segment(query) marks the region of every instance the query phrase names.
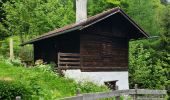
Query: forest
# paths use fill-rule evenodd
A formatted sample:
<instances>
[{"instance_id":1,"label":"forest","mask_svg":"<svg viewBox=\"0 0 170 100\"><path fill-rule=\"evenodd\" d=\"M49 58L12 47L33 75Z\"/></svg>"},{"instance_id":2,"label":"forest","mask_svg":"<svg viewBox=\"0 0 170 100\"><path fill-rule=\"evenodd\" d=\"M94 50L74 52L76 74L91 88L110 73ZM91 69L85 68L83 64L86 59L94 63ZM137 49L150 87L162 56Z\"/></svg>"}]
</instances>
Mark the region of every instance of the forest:
<instances>
[{"instance_id":1,"label":"forest","mask_svg":"<svg viewBox=\"0 0 170 100\"><path fill-rule=\"evenodd\" d=\"M120 7L151 36L147 39L143 39L135 41L132 40L129 45L129 76L130 88L133 88L135 84L138 84L139 88L160 89L167 89L170 96L170 3L166 0L88 0L88 17L89 17L114 7ZM30 39L34 38L47 32L64 26L75 22L75 0L1 0L0 3L0 56L3 56L4 60L9 58L9 40L12 38L14 41L14 49L15 59L21 59L28 60L32 59L29 53L33 51L31 46L20 47L19 45Z\"/></svg>"}]
</instances>

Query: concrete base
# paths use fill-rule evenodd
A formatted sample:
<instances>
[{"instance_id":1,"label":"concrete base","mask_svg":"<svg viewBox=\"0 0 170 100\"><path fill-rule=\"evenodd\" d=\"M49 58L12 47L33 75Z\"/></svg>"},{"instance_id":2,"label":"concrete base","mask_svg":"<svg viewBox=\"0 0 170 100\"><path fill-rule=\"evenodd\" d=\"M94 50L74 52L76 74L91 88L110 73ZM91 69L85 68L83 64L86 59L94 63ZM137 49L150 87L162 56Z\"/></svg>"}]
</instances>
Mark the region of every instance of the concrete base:
<instances>
[{"instance_id":1,"label":"concrete base","mask_svg":"<svg viewBox=\"0 0 170 100\"><path fill-rule=\"evenodd\" d=\"M116 84L117 85L119 86L119 90L128 89L129 89L128 75L128 71L114 72L82 72L79 70L66 70L64 73L66 77L71 78L77 81L77 82L81 81L82 82L89 81L99 85L104 85L104 82L109 81L111 81L118 80Z\"/></svg>"}]
</instances>

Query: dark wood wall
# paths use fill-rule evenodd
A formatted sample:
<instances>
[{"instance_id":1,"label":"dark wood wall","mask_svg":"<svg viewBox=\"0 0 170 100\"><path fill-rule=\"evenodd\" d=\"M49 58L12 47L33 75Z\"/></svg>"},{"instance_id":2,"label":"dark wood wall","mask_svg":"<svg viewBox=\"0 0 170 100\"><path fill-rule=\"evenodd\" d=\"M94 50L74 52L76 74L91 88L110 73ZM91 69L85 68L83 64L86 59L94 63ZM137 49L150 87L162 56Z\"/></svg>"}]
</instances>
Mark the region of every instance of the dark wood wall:
<instances>
[{"instance_id":1,"label":"dark wood wall","mask_svg":"<svg viewBox=\"0 0 170 100\"><path fill-rule=\"evenodd\" d=\"M76 33L78 32L73 32L75 33L70 33L61 35L57 37L51 38L46 39L35 43L34 46L34 61L35 61L39 59L43 59L43 61L48 63L53 62L55 62L57 65L58 56L58 52L69 53L79 53L80 51L80 43L79 36L80 38L79 34Z\"/></svg>"},{"instance_id":2,"label":"dark wood wall","mask_svg":"<svg viewBox=\"0 0 170 100\"><path fill-rule=\"evenodd\" d=\"M54 61L55 63L55 59L57 58L55 58L57 55L55 51L54 45L52 41L46 40L48 41L42 41L35 44L34 45L34 61L41 59L45 62L49 63Z\"/></svg>"},{"instance_id":3,"label":"dark wood wall","mask_svg":"<svg viewBox=\"0 0 170 100\"><path fill-rule=\"evenodd\" d=\"M128 69L128 44L129 40L127 36L127 33L124 32L124 28L112 23L108 21L104 21L90 27L83 31L80 36L80 51L82 58L81 57L82 62L82 66L81 67L83 71L124 71Z\"/></svg>"}]
</instances>

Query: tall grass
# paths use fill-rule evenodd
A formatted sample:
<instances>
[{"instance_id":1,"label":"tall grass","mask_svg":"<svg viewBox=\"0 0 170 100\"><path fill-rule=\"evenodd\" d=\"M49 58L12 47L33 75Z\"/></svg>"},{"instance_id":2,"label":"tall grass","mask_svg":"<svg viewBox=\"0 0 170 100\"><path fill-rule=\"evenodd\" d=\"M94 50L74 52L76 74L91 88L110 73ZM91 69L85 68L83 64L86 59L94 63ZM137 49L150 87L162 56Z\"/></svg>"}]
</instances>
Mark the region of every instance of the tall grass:
<instances>
[{"instance_id":1,"label":"tall grass","mask_svg":"<svg viewBox=\"0 0 170 100\"><path fill-rule=\"evenodd\" d=\"M16 66L12 64L7 60L2 60L2 57L0 60L0 82L5 81L7 81L11 83L16 83L21 85L24 86L24 89L27 89L29 93L22 99L38 99L42 98L46 100L50 100L64 97L76 95L76 89L79 88L80 88L83 93L96 92L101 91L105 91L109 90L105 87L103 86L98 86L92 83L88 82L80 84L77 84L74 80L62 77L61 77L49 69L50 65L43 65L35 67L30 68L26 68L21 65Z\"/></svg>"}]
</instances>

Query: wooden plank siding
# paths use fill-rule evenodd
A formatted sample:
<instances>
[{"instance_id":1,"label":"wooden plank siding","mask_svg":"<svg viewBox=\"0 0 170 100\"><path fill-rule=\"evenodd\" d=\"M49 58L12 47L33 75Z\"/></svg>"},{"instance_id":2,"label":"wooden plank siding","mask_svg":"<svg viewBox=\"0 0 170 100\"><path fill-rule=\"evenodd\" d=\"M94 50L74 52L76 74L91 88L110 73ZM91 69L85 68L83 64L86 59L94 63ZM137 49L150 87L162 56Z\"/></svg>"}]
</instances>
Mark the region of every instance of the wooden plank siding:
<instances>
[{"instance_id":1,"label":"wooden plank siding","mask_svg":"<svg viewBox=\"0 0 170 100\"><path fill-rule=\"evenodd\" d=\"M117 47L114 46L118 45L122 45L118 43L116 43L113 41L107 42L101 41L97 41L88 39L88 40L82 38L87 38L91 36L89 35L83 35L81 39L80 54L81 52L82 62L82 68L93 67L89 69L93 70L92 68L95 68L94 70L95 70L97 66L99 68L101 67L102 70L110 68L111 71L114 67L125 68L129 67L128 66L128 48L124 47L115 48ZM101 38L96 36L96 37L93 38ZM101 39L100 39L98 40L103 40ZM111 68L112 66L113 68ZM125 69L121 69L123 70Z\"/></svg>"},{"instance_id":2,"label":"wooden plank siding","mask_svg":"<svg viewBox=\"0 0 170 100\"><path fill-rule=\"evenodd\" d=\"M126 39L126 34L122 31L117 31L120 29L115 29L111 27L114 25L108 25L108 23L104 23L100 22L102 23L97 25L88 28L88 29L83 31L80 35L80 51L82 62L82 71L127 71L128 69L128 43L129 41L127 37Z\"/></svg>"}]
</instances>

